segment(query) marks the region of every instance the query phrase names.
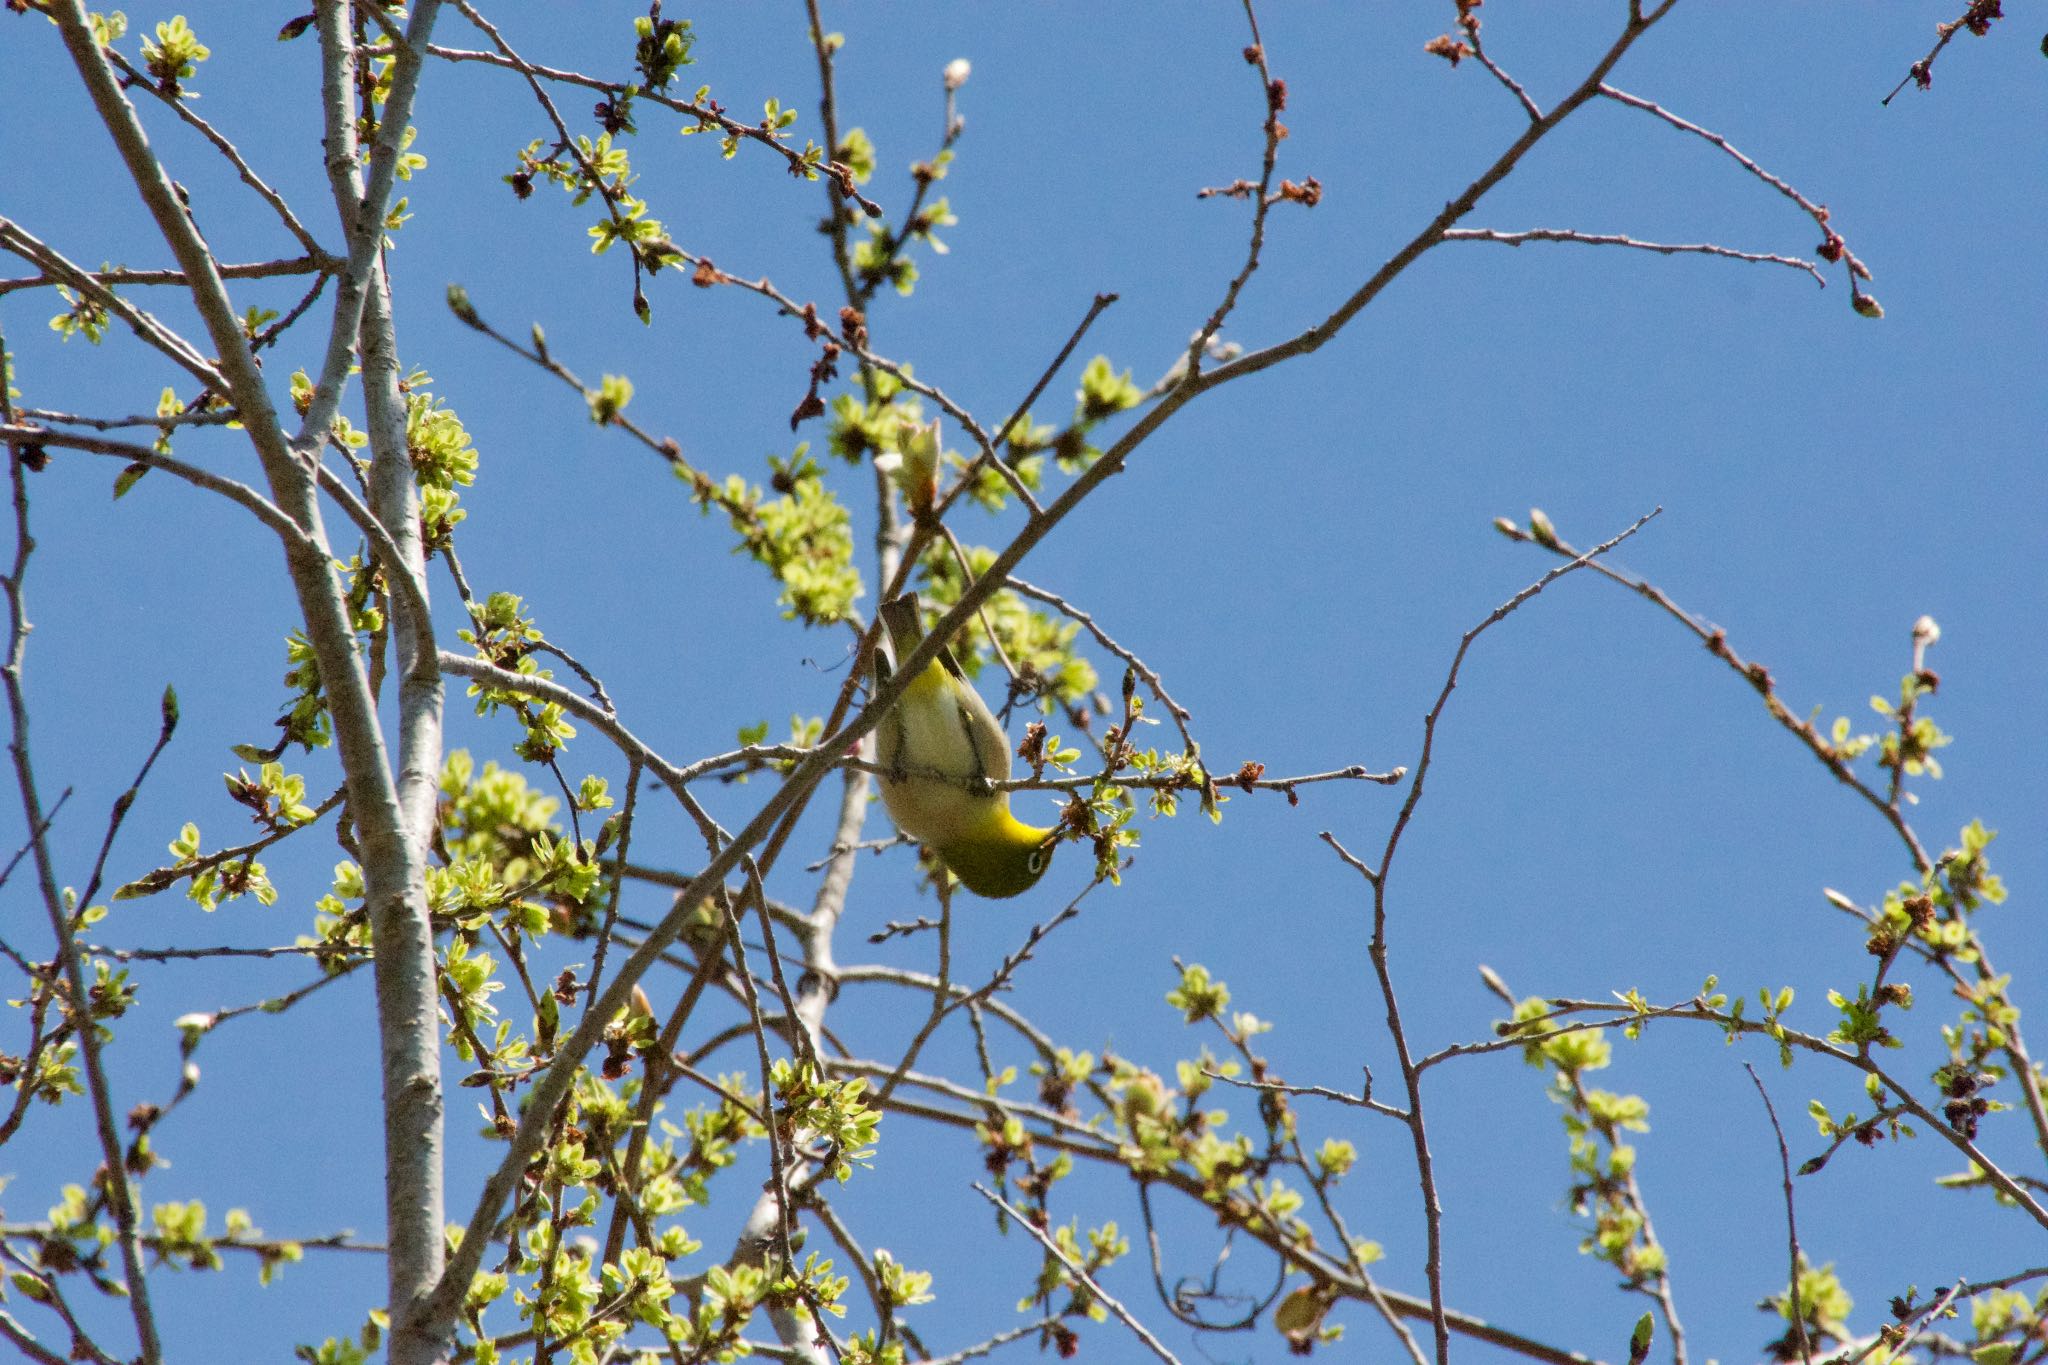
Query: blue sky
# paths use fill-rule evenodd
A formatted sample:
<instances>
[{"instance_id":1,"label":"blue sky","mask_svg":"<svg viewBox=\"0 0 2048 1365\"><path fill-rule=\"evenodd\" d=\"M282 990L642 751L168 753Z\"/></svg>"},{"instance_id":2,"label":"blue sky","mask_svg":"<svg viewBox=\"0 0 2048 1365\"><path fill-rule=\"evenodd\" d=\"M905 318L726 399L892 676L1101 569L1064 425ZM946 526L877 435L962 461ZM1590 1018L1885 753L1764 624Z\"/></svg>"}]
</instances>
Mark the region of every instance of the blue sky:
<instances>
[{"instance_id":1,"label":"blue sky","mask_svg":"<svg viewBox=\"0 0 2048 1365\"><path fill-rule=\"evenodd\" d=\"M1197 401L1020 570L1089 609L1168 679L1218 770L1255 758L1277 774L1410 763L1459 636L1550 563L1488 528L1537 504L1580 545L1664 509L1619 555L1772 669L1789 706L1874 727L1865 698L1895 692L1920 613L1940 621L1938 722L1958 738L1911 816L1935 848L1981 816L2014 897L1985 922L2025 1009L2048 956L2029 917L2048 870L2048 793L2038 719L2048 699L2043 180L2048 68L2018 19L1945 52L1931 89L1878 106L1947 8L1690 2L1624 60L1613 82L1712 128L1832 210L1888 316L1857 318L1845 287L1772 266L1564 245L1451 244L1429 253L1330 346ZM1687 996L1712 972L1730 989L1796 988L1795 1024L1826 1031L1825 992L1867 979L1869 959L1822 887L1871 902L1910 871L1880 823L1767 719L1753 694L1667 618L1585 573L1561 582L1477 645L1443 727L1428 796L1394 867L1392 948L1408 1026L1424 1048L1485 1035L1498 1010L1474 971L1485 961L1523 994ZM433 66L415 120L426 157L393 258L402 353L467 422L484 460L460 546L473 584L521 593L549 633L596 669L635 730L677 760L726 749L739 725L828 709L845 640L775 620L773 587L644 449L591 425L581 403L447 317L447 282L510 332L539 321L564 364L634 379L633 414L711 471L764 479L809 362L800 331L746 294L659 280L650 328L631 320L625 262L586 252L588 213L545 191L521 205L500 179L545 124L505 72ZM874 343L993 422L1022 395L1100 290L1121 295L1039 408L1059 414L1094 352L1148 383L1169 365L1241 259L1247 211L1193 192L1257 172L1259 103L1230 6L833 6L844 117L879 146L875 196L893 209L940 132L939 70L966 55L965 134L943 190L960 219L912 298L873 309ZM292 613L272 541L238 512L161 477L110 503L114 464L64 456L37 480L29 686L44 787L74 792L52 837L77 883L174 681L186 721L115 850L115 876L152 867L186 818L218 844L241 835L218 781L232 743L268 736ZM1316 837L1379 848L1400 792L1338 785L1231 802L1225 821L1150 822L1133 868L1042 951L1014 994L1063 1041L1166 1069L1197 1045L1162 1002L1176 953L1226 978L1288 1080L1344 1086L1394 1072L1367 961L1363 889ZM1290 85L1279 173L1323 182L1318 208L1276 208L1263 265L1225 335L1256 347L1319 320L1518 133L1523 116L1484 72L1424 55L1452 7L1303 3L1261 12L1272 69ZM1668 1024L1618 1052L1604 1083L1651 1101L1640 1170L1698 1358L1745 1359L1775 1330L1753 1307L1784 1282L1775 1147L1741 1061L1759 1065L1800 1156L1817 1149L1805 1102L1860 1103L1856 1080ZM147 1195L245 1207L271 1233L377 1232L376 1075L369 981L352 979L284 1018L224 1028L199 1053L206 1081L157 1140L172 1162ZM1445 1187L1448 1299L1466 1311L1613 1360L1640 1305L1575 1248L1563 1135L1539 1075L1506 1055L1441 1069L1425 1095ZM1813 224L1711 147L1634 111L1595 102L1535 152L1466 225L1569 228L1811 256ZM1954 1155L1929 1140L1849 1154L1799 1187L1802 1241L1840 1268L1871 1331L1889 1294L2038 1262L2039 1239L1981 1201L1929 1188ZM0 211L80 261L161 262L51 29L0 15ZM845 1195L871 1242L940 1273L924 1339L942 1351L1008 1319L1038 1260L1032 1245L990 1235L971 1147L889 1119L877 1163ZM751 147L730 163L647 114L634 154L641 193L683 246L824 306L837 289L816 225L823 197ZM186 11L211 48L198 107L333 240L319 161L313 40L276 45L277 7L215 2ZM303 1265L260 1294L248 1266L159 1289L173 1356L258 1359L354 1326L382 1279L368 1257ZM46 294L9 294L0 314L30 404L95 412L147 412L172 374L128 340L58 343ZM816 134L816 78L798 5L697 14L696 79L742 116L776 95ZM170 1018L289 990L303 967L151 967L117 1050L118 1107L169 1093L177 1066ZM123 944L289 942L340 853L320 831L268 859L282 900L203 915L174 896L120 907L107 934ZM1386 1283L1420 1292L1422 1245L1404 1131L1346 1110L1307 1109L1303 1132L1359 1144L1345 1215L1387 1248ZM1548 105L1608 43L1620 5L1486 6L1488 49ZM185 132L150 111L152 134L225 260L285 252L282 233ZM528 56L606 75L625 70L631 7L582 3L489 10ZM78 1105L0 1150L8 1219L36 1217L91 1166ZM1086 881L1072 850L1026 900L961 910L963 974L981 974ZM921 908L901 851L858 872L840 958L928 967L928 943L862 944L864 930ZM924 1004L847 990L833 1021L874 1056L914 1031ZM1924 1077L1953 1002L1927 979L1905 1070ZM1065 1212L1138 1225L1127 1188L1080 1180ZM507 727L473 722L455 689L450 744L510 762ZM693 865L683 823L655 814L638 837L649 860ZM1214 1232L1176 1214L1172 1274L1205 1274ZM772 889L796 899L830 832L814 817ZM6 887L8 936L47 952L29 884ZM1161 1328L1139 1252L1109 1286ZM253 460L227 436L179 452L250 479ZM467 1143L451 1173L451 1208L466 1212L487 1148ZM1203 1343L1214 1359L1280 1359L1265 1333ZM274 381L317 358L312 329L268 361ZM1986 1125L1992 1151L2026 1160L2018 1115ZM761 783L710 794L721 818L745 819ZM999 544L1006 524L965 511L962 538ZM1091 1330L1092 1359L1128 1358L1113 1324ZM589 736L571 762L619 775ZM249 285L236 298L280 307L287 289ZM334 781L325 753L302 764L316 792ZM1380 1334L1353 1309L1347 1355ZM717 1249L728 1209L690 1224ZM453 12L440 39L482 45Z\"/></svg>"}]
</instances>

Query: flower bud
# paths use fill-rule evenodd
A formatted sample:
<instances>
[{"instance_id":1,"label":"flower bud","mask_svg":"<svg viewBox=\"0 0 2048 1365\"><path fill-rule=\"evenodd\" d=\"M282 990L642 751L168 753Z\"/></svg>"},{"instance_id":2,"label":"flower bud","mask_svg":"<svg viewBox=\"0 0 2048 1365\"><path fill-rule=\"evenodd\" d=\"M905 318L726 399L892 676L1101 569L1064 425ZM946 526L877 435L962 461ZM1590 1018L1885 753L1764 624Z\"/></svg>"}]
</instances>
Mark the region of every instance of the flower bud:
<instances>
[{"instance_id":1,"label":"flower bud","mask_svg":"<svg viewBox=\"0 0 2048 1365\"><path fill-rule=\"evenodd\" d=\"M898 452L878 456L875 463L898 484L915 514L923 517L931 512L936 496L940 452L940 421L934 419L926 424L902 423L898 429Z\"/></svg>"}]
</instances>

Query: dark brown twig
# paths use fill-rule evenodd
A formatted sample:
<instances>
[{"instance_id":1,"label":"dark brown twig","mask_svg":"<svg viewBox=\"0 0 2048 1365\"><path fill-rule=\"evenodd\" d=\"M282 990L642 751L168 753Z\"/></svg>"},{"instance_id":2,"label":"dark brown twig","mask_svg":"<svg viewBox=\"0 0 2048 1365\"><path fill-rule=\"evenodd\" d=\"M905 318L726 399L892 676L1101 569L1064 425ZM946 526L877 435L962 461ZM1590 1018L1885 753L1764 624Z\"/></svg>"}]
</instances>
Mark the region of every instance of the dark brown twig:
<instances>
[{"instance_id":1,"label":"dark brown twig","mask_svg":"<svg viewBox=\"0 0 2048 1365\"><path fill-rule=\"evenodd\" d=\"M1910 66L1907 75L1879 102L1885 108L1910 82L1923 90L1931 88L1931 74L1934 63L1956 34L1966 28L1976 36L1984 36L1992 22L2003 17L2000 0L1969 0L1968 6L1956 20L1937 25L1937 41L1925 56Z\"/></svg>"},{"instance_id":2,"label":"dark brown twig","mask_svg":"<svg viewBox=\"0 0 2048 1365\"><path fill-rule=\"evenodd\" d=\"M39 893L53 934L56 965L62 976L63 1007L79 1042L85 1080L104 1175L102 1187L114 1218L125 1293L145 1365L157 1365L163 1354L141 1255L139 1197L124 1154L100 1037L73 918L57 885L54 861L47 840L39 834L30 838ZM8 747L26 826L33 832L47 827L29 745L29 714L22 681L29 628L24 588L27 568L34 549L22 445L10 441L9 455L16 547L10 570L0 576L8 613L8 648L0 673L11 723ZM5 343L0 343L0 370L4 370Z\"/></svg>"},{"instance_id":3,"label":"dark brown twig","mask_svg":"<svg viewBox=\"0 0 2048 1365\"><path fill-rule=\"evenodd\" d=\"M1785 1202L1790 1273L1789 1284L1790 1318L1801 1361L1811 1363L1812 1345L1805 1328L1799 1282L1803 1259L1798 1238L1791 1167L1785 1137L1769 1095L1752 1065L1744 1061L1744 1068L1765 1104L1780 1159L1783 1197Z\"/></svg>"},{"instance_id":4,"label":"dark brown twig","mask_svg":"<svg viewBox=\"0 0 2048 1365\"><path fill-rule=\"evenodd\" d=\"M1422 797L1433 756L1437 727L1455 688L1466 654L1481 634L1504 619L1566 573L1581 568L1629 538L1661 511L1661 507L1642 517L1614 537L1525 587L1463 636L1435 704L1425 718L1423 745L1407 796L1389 834L1377 868L1365 875L1372 893L1372 932L1369 948L1407 1096L1406 1122L1411 1134L1426 1223L1427 1245L1426 1269L1438 1365L1449 1365L1449 1327L1444 1315L1442 1272L1442 1215L1420 1090L1421 1071L1410 1050L1389 966L1387 891L1392 862Z\"/></svg>"},{"instance_id":5,"label":"dark brown twig","mask_svg":"<svg viewBox=\"0 0 2048 1365\"><path fill-rule=\"evenodd\" d=\"M1034 1222L978 1181L971 1188L1007 1215L1042 1245L1048 1254L1057 1260L1074 1279L1115 1316L1159 1359L1167 1365L1180 1365L1173 1353L1115 1298L1102 1289L1097 1281Z\"/></svg>"},{"instance_id":6,"label":"dark brown twig","mask_svg":"<svg viewBox=\"0 0 2048 1365\"><path fill-rule=\"evenodd\" d=\"M1275 200L1271 188L1280 142L1288 133L1278 118L1286 104L1286 85L1271 74L1252 0L1242 0L1252 42L1242 54L1258 75L1264 114L1262 125L1263 145L1260 174L1257 182L1243 192L1253 200L1253 215L1244 263L1229 283L1221 301L1191 341L1185 356L1185 376L1196 376L1210 341L1218 335L1234 308L1243 289L1259 266L1263 249L1267 216Z\"/></svg>"},{"instance_id":7,"label":"dark brown twig","mask_svg":"<svg viewBox=\"0 0 2048 1365\"><path fill-rule=\"evenodd\" d=\"M1824 259L1843 263L1849 280L1852 305L1862 312L1871 305L1860 284L1873 278L1869 270L1848 247L1842 236L1831 227L1829 209L1814 202L1784 179L1769 172L1718 133L1683 118L1654 102L1603 83L1597 88L1600 96L1647 113L1680 130L1707 141L1739 164L1746 171L1798 206L1824 234L1817 251Z\"/></svg>"},{"instance_id":8,"label":"dark brown twig","mask_svg":"<svg viewBox=\"0 0 2048 1365\"><path fill-rule=\"evenodd\" d=\"M802 156L758 125L745 124L711 108L634 86L634 97L698 120L700 126L718 128L722 133L762 144L784 157L794 174L803 175ZM608 81L569 71L553 68L500 53L428 45L427 55L450 63L475 62L508 69L555 83L578 86L616 97L629 87L625 83ZM816 166L819 173L830 178L844 196L859 204L868 217L880 217L882 208L859 193L850 170L841 163L827 159ZM367 55L376 55L378 49L366 49Z\"/></svg>"},{"instance_id":9,"label":"dark brown twig","mask_svg":"<svg viewBox=\"0 0 2048 1365\"><path fill-rule=\"evenodd\" d=\"M1467 14L1463 17L1469 21L1461 24L1468 38L1472 56L1506 89L1515 97L1532 122L1540 122L1544 113L1523 86L1496 63L1484 49L1480 33L1481 23L1476 15Z\"/></svg>"}]
</instances>

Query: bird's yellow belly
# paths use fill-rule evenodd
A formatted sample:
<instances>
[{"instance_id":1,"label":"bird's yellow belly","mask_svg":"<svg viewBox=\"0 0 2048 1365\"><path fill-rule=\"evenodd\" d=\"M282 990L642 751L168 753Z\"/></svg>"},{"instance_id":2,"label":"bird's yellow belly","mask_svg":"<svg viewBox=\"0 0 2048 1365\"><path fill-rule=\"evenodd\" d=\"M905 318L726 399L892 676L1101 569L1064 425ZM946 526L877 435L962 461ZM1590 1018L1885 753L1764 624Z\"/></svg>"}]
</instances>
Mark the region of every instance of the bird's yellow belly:
<instances>
[{"instance_id":1,"label":"bird's yellow belly","mask_svg":"<svg viewBox=\"0 0 2048 1365\"><path fill-rule=\"evenodd\" d=\"M877 729L877 758L884 767L913 766L917 772L943 774L939 776L881 776L880 789L889 812L901 831L927 844L942 846L985 827L990 818L1008 806L1007 793L978 794L965 785L972 779L1001 776L992 766L1001 758L982 754L976 747L971 720L962 712L949 680L936 666L907 689L904 697ZM916 755L914 765L904 756Z\"/></svg>"}]
</instances>

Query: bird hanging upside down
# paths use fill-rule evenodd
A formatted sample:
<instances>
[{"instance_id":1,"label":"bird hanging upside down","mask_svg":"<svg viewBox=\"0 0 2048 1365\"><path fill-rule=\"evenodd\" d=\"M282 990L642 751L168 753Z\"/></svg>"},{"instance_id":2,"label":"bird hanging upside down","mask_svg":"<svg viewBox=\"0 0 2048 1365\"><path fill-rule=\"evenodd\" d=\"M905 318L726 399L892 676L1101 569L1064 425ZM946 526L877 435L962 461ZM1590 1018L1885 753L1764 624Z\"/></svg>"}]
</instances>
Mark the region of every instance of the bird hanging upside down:
<instances>
[{"instance_id":1,"label":"bird hanging upside down","mask_svg":"<svg viewBox=\"0 0 2048 1365\"><path fill-rule=\"evenodd\" d=\"M1011 815L1008 791L978 792L970 784L975 778L1000 783L1012 774L1008 737L949 649L943 649L910 685L876 730L878 761L892 773L879 778L883 801L900 830L926 845L958 880L975 894L991 898L1015 897L1035 884L1050 863L1056 830L1025 824ZM882 604L880 611L891 649L874 651L878 684L892 676L894 660L906 659L924 637L918 597L910 592Z\"/></svg>"}]
</instances>

